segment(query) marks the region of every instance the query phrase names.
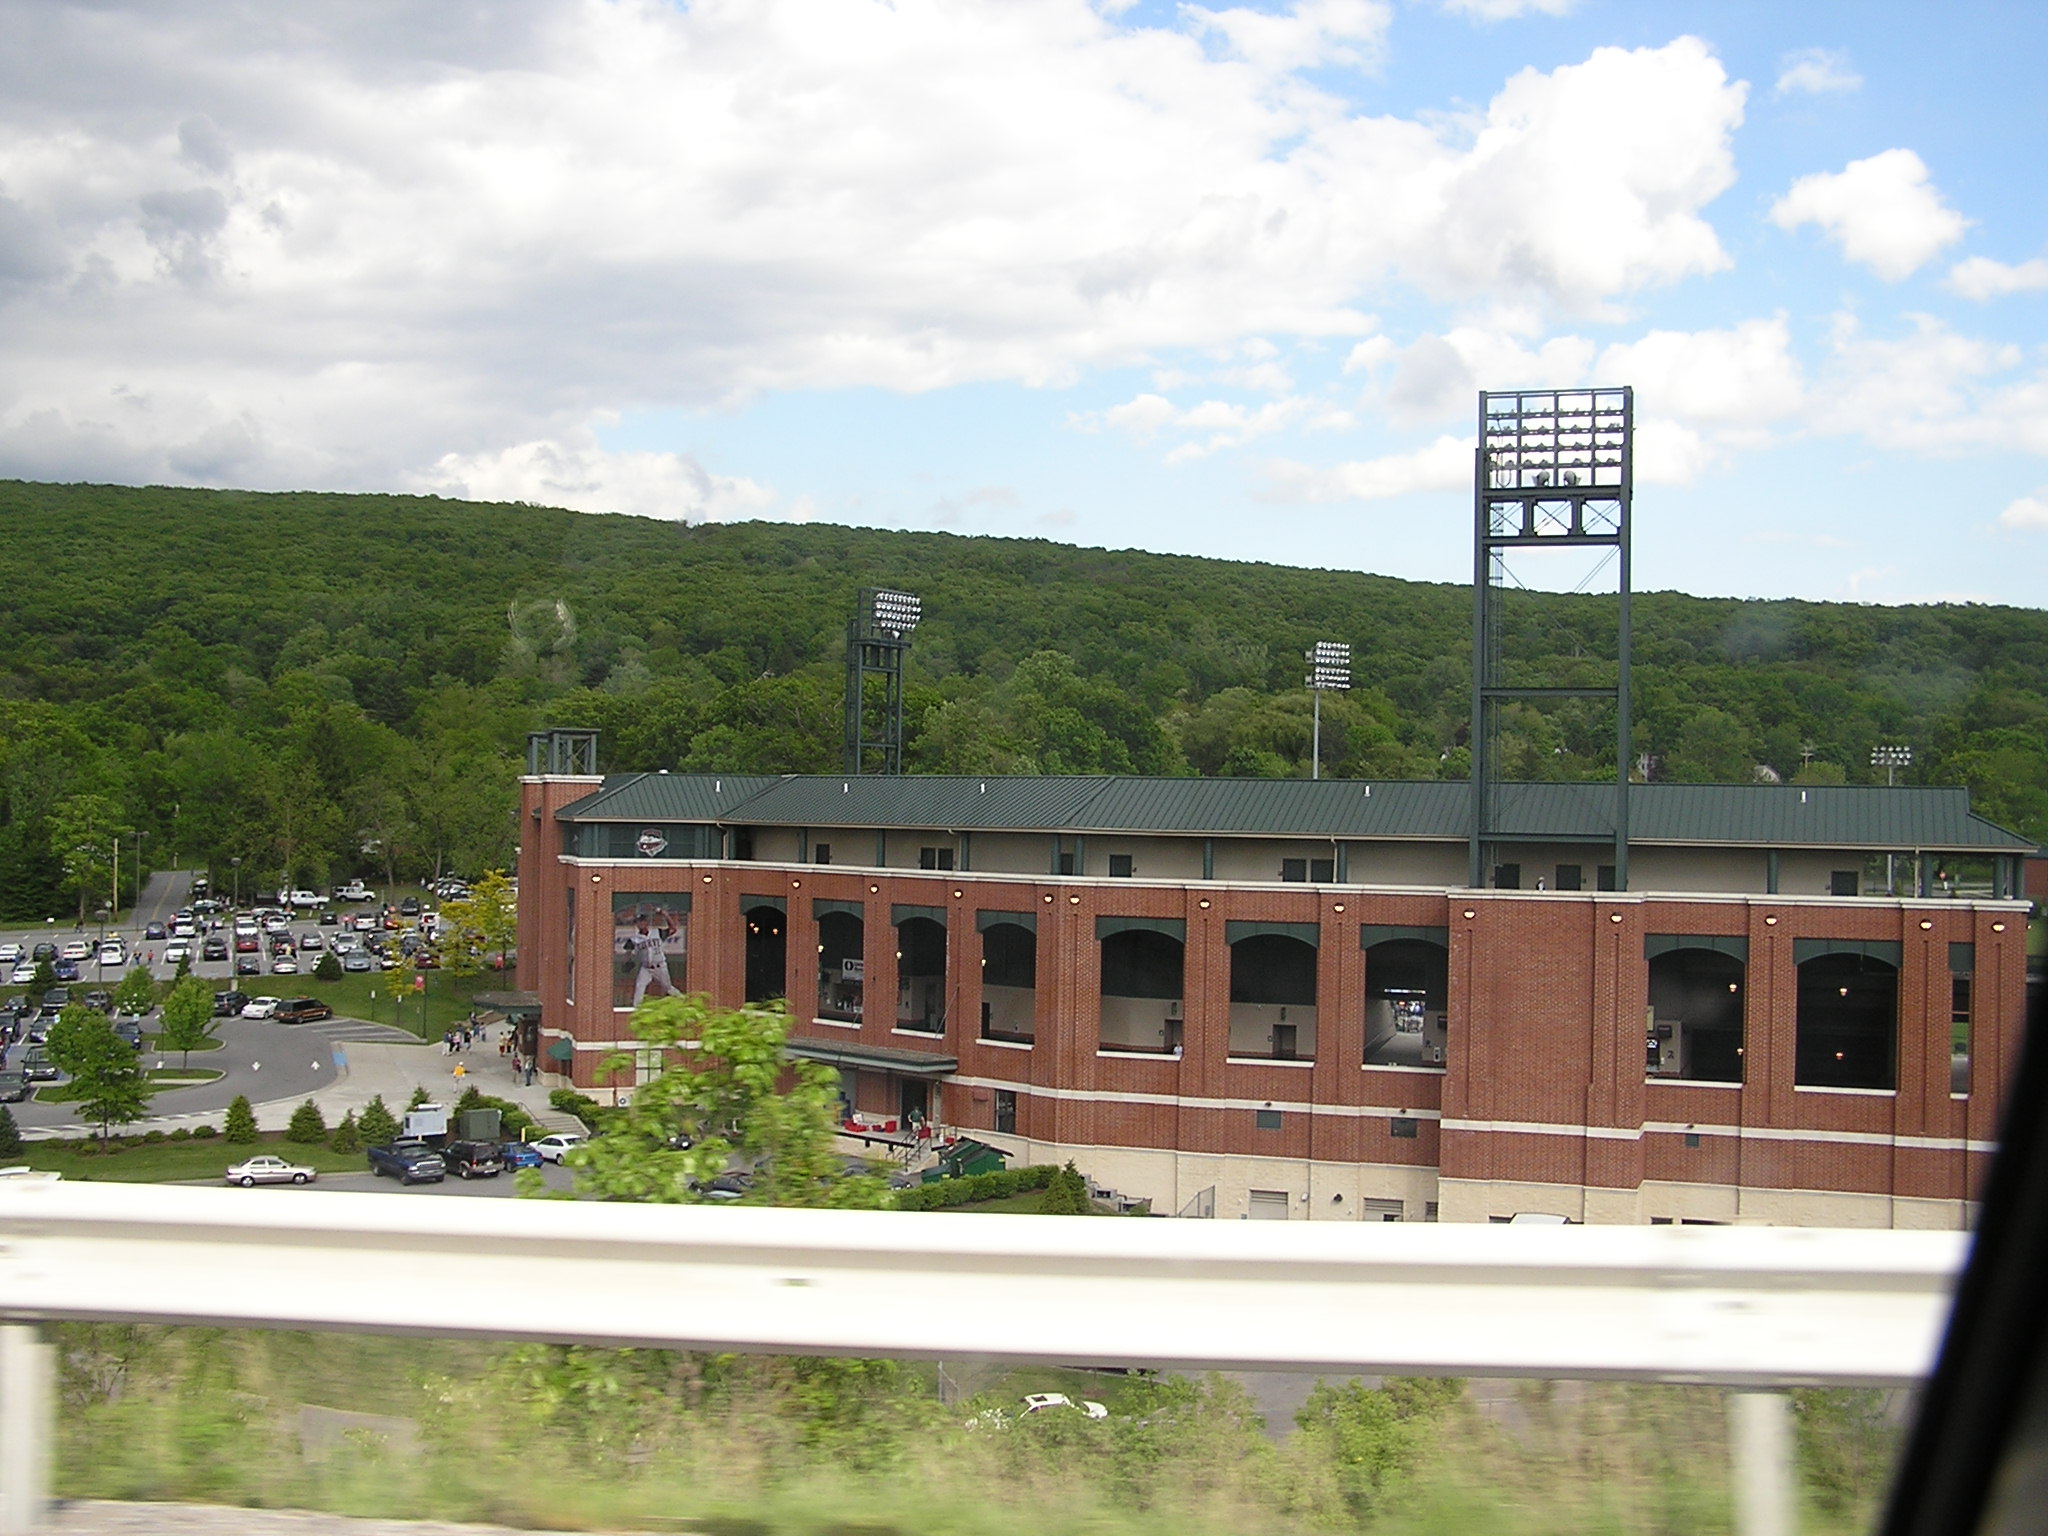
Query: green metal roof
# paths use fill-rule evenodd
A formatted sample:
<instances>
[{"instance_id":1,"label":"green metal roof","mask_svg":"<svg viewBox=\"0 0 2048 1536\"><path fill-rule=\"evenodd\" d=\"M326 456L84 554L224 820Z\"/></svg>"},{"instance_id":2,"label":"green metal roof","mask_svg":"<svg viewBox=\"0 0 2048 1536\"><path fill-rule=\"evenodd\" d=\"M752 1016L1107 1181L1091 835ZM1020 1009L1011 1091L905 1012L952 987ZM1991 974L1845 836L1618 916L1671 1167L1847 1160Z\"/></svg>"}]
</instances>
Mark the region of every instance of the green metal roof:
<instances>
[{"instance_id":1,"label":"green metal roof","mask_svg":"<svg viewBox=\"0 0 2048 1536\"><path fill-rule=\"evenodd\" d=\"M600 790L556 812L565 821L699 821L730 825L977 830L1096 834L1297 837L1307 839L1463 841L1469 827L1472 791L1468 783L1431 781L1176 779L1127 777L765 776L637 774L609 777ZM2030 853L2034 844L1972 812L1963 788L1649 784L1629 791L1632 844L1957 850ZM1614 788L1611 784L1522 783L1497 786L1494 818L1499 841L1597 842L1613 836Z\"/></svg>"}]
</instances>

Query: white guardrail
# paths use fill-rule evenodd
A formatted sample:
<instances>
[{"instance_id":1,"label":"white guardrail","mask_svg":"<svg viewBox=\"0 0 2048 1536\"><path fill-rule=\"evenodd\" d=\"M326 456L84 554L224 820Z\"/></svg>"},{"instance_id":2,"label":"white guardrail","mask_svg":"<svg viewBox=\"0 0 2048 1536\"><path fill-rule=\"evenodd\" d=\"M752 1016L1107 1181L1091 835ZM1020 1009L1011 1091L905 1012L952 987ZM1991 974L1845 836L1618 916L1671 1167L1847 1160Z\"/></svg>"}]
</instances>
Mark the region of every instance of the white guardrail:
<instances>
[{"instance_id":1,"label":"white guardrail","mask_svg":"<svg viewBox=\"0 0 2048 1536\"><path fill-rule=\"evenodd\" d=\"M1780 1228L1498 1226L1106 1220L428 1198L323 1191L98 1185L0 1181L0 1322L81 1319L405 1333L684 1348L1156 1367L1655 1380L1755 1387L1910 1384L1930 1370L1968 1240L1964 1233ZM28 1327L5 1327L0 1338L0 1531L35 1529L46 1459L50 1361Z\"/></svg>"}]
</instances>

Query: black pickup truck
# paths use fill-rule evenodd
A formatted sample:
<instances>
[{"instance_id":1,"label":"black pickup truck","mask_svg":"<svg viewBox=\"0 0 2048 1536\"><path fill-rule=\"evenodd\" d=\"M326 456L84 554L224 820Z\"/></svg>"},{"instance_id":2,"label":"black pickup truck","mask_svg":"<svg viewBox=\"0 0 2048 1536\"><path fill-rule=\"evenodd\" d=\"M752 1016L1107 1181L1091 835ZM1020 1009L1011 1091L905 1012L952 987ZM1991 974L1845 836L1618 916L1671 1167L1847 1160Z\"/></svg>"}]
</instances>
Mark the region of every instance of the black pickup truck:
<instances>
[{"instance_id":1,"label":"black pickup truck","mask_svg":"<svg viewBox=\"0 0 2048 1536\"><path fill-rule=\"evenodd\" d=\"M505 1164L498 1144L494 1141L450 1141L441 1151L445 1169L464 1179L479 1177L494 1177L503 1171Z\"/></svg>"},{"instance_id":2,"label":"black pickup truck","mask_svg":"<svg viewBox=\"0 0 2048 1536\"><path fill-rule=\"evenodd\" d=\"M370 1168L374 1175L398 1177L402 1183L439 1182L445 1178L445 1165L441 1155L435 1148L420 1140L402 1139L385 1145L370 1147L367 1152Z\"/></svg>"}]
</instances>

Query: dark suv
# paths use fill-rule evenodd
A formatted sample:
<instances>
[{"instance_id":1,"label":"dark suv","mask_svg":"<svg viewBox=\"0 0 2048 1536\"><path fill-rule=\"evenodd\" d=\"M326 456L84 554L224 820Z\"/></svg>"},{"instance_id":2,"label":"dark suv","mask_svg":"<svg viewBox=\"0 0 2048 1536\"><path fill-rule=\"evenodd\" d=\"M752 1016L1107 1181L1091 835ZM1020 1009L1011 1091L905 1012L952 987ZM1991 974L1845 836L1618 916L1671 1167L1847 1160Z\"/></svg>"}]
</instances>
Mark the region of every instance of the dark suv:
<instances>
[{"instance_id":1,"label":"dark suv","mask_svg":"<svg viewBox=\"0 0 2048 1536\"><path fill-rule=\"evenodd\" d=\"M213 1012L216 1017L238 1017L242 1009L251 999L251 995L236 988L217 993L213 1005Z\"/></svg>"},{"instance_id":2,"label":"dark suv","mask_svg":"<svg viewBox=\"0 0 2048 1536\"><path fill-rule=\"evenodd\" d=\"M505 1163L498 1143L491 1141L452 1141L442 1149L442 1157L446 1170L464 1179L479 1177L494 1177L504 1170Z\"/></svg>"}]
</instances>

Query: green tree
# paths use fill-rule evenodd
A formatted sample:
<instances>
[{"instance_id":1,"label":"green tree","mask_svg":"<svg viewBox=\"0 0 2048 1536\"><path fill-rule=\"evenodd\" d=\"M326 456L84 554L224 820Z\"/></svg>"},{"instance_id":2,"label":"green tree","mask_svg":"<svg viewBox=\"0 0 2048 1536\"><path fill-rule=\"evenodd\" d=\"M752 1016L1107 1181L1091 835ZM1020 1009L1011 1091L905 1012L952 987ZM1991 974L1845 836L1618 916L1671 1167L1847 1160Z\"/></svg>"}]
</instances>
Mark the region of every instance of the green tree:
<instances>
[{"instance_id":1,"label":"green tree","mask_svg":"<svg viewBox=\"0 0 2048 1536\"><path fill-rule=\"evenodd\" d=\"M720 1010L701 996L649 1000L631 1018L639 1049L607 1058L600 1069L609 1073L659 1064L655 1077L637 1087L630 1102L608 1117L605 1134L571 1153L579 1191L607 1200L696 1204L704 1187L738 1159L755 1173L745 1204L882 1209L891 1203L885 1182L871 1174L851 1174L831 1146L837 1128L838 1076L823 1064L783 1056L791 1020L781 1003ZM521 1192L533 1192L539 1181L525 1178Z\"/></svg>"},{"instance_id":2,"label":"green tree","mask_svg":"<svg viewBox=\"0 0 2048 1536\"><path fill-rule=\"evenodd\" d=\"M416 1086L406 1106L406 1111L408 1114L433 1101L424 1086Z\"/></svg>"},{"instance_id":3,"label":"green tree","mask_svg":"<svg viewBox=\"0 0 2048 1536\"><path fill-rule=\"evenodd\" d=\"M467 899L448 901L439 909L446 937L442 946L445 963L453 975L467 978L495 960L500 966L517 941L517 904L514 889L502 870L493 869L479 878Z\"/></svg>"},{"instance_id":4,"label":"green tree","mask_svg":"<svg viewBox=\"0 0 2048 1536\"><path fill-rule=\"evenodd\" d=\"M155 982L148 968L138 963L127 972L113 993L113 1004L118 1011L135 1015L145 1014L155 1001Z\"/></svg>"},{"instance_id":5,"label":"green tree","mask_svg":"<svg viewBox=\"0 0 2048 1536\"><path fill-rule=\"evenodd\" d=\"M365 1145L374 1146L387 1144L398 1137L399 1125L379 1094L373 1097L358 1119L357 1128Z\"/></svg>"},{"instance_id":6,"label":"green tree","mask_svg":"<svg viewBox=\"0 0 2048 1536\"><path fill-rule=\"evenodd\" d=\"M0 1105L0 1157L10 1158L19 1156L23 1149L23 1141L10 1109Z\"/></svg>"},{"instance_id":7,"label":"green tree","mask_svg":"<svg viewBox=\"0 0 2048 1536\"><path fill-rule=\"evenodd\" d=\"M246 1095L237 1094L226 1111L223 1133L224 1140L233 1144L250 1144L257 1141L259 1132L253 1109Z\"/></svg>"},{"instance_id":8,"label":"green tree","mask_svg":"<svg viewBox=\"0 0 2048 1536\"><path fill-rule=\"evenodd\" d=\"M60 860L67 885L77 893L79 918L84 919L90 904L110 901L114 839L123 831L121 808L112 798L100 793L80 793L60 801L51 812L49 830L51 848Z\"/></svg>"},{"instance_id":9,"label":"green tree","mask_svg":"<svg viewBox=\"0 0 2048 1536\"><path fill-rule=\"evenodd\" d=\"M1045 1189L1037 1210L1041 1214L1068 1215L1093 1215L1093 1207L1088 1197L1086 1181L1070 1161L1054 1174Z\"/></svg>"},{"instance_id":10,"label":"green tree","mask_svg":"<svg viewBox=\"0 0 2048 1536\"><path fill-rule=\"evenodd\" d=\"M319 1106L309 1098L294 1110L286 1132L286 1139L294 1143L307 1144L318 1144L326 1139L327 1127Z\"/></svg>"},{"instance_id":11,"label":"green tree","mask_svg":"<svg viewBox=\"0 0 2048 1536\"><path fill-rule=\"evenodd\" d=\"M164 1000L161 1026L157 1039L157 1049L181 1052L181 1065L187 1064L190 1050L205 1048L216 1026L214 1010L215 992L210 983L198 977L186 976L178 980Z\"/></svg>"},{"instance_id":12,"label":"green tree","mask_svg":"<svg viewBox=\"0 0 2048 1536\"><path fill-rule=\"evenodd\" d=\"M334 1131L330 1144L334 1152L351 1153L362 1150L363 1141L355 1113L351 1110L344 1113L343 1119Z\"/></svg>"},{"instance_id":13,"label":"green tree","mask_svg":"<svg viewBox=\"0 0 2048 1536\"><path fill-rule=\"evenodd\" d=\"M148 1102L148 1086L134 1048L117 1034L107 1017L79 1003L65 1007L49 1034L48 1053L50 1060L69 1076L81 1118L97 1123L103 1148L114 1126L140 1118Z\"/></svg>"},{"instance_id":14,"label":"green tree","mask_svg":"<svg viewBox=\"0 0 2048 1536\"><path fill-rule=\"evenodd\" d=\"M48 959L36 962L34 974L30 984L30 996L38 1001L58 984L53 964Z\"/></svg>"},{"instance_id":15,"label":"green tree","mask_svg":"<svg viewBox=\"0 0 2048 1536\"><path fill-rule=\"evenodd\" d=\"M312 972L316 979L330 983L342 980L344 973L340 962L332 952L323 953Z\"/></svg>"}]
</instances>

